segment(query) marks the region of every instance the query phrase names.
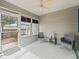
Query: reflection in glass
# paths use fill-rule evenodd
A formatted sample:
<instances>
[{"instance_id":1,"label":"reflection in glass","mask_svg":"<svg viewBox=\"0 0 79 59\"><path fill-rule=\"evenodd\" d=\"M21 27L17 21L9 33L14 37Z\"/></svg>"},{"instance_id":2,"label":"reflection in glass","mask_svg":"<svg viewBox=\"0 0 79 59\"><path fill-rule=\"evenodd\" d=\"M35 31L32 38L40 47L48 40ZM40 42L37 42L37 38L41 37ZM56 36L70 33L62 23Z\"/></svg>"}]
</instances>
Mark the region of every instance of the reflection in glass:
<instances>
[{"instance_id":1,"label":"reflection in glass","mask_svg":"<svg viewBox=\"0 0 79 59\"><path fill-rule=\"evenodd\" d=\"M17 25L18 19L19 18L15 17L9 15L1 14L1 18L2 20L1 21L3 26L5 27L6 26L11 26L9 27L14 26L16 27L18 24Z\"/></svg>"}]
</instances>

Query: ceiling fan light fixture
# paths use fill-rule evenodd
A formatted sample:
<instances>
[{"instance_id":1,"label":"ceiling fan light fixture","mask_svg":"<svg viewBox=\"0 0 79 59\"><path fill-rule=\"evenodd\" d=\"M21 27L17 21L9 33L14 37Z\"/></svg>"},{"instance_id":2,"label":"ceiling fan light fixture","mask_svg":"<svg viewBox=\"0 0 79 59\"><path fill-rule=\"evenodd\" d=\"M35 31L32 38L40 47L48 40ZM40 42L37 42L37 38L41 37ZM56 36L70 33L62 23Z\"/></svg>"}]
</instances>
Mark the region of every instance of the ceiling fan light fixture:
<instances>
[{"instance_id":1,"label":"ceiling fan light fixture","mask_svg":"<svg viewBox=\"0 0 79 59\"><path fill-rule=\"evenodd\" d=\"M41 2L40 8L41 6L42 8L45 7L50 7L51 3L52 5L52 0L40 0Z\"/></svg>"}]
</instances>

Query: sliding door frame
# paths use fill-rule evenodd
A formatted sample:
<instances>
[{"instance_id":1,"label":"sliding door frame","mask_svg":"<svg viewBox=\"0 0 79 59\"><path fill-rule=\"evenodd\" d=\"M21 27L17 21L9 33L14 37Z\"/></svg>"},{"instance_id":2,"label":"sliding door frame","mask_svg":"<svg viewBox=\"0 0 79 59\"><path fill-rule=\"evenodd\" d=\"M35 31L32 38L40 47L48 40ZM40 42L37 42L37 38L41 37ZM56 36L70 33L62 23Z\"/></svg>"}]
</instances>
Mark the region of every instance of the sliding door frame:
<instances>
[{"instance_id":1,"label":"sliding door frame","mask_svg":"<svg viewBox=\"0 0 79 59\"><path fill-rule=\"evenodd\" d=\"M0 12L0 55L2 55L2 51L3 53L2 48L1 36L2 31L1 22L1 9Z\"/></svg>"},{"instance_id":2,"label":"sliding door frame","mask_svg":"<svg viewBox=\"0 0 79 59\"><path fill-rule=\"evenodd\" d=\"M18 14L17 14L10 12L2 10L0 10L0 42L1 52L3 52L2 47L1 35L2 31L1 18L1 14L6 14L14 16L18 18L17 27L17 34L18 32L17 37L17 45L16 46L20 47L20 26L21 16Z\"/></svg>"}]
</instances>

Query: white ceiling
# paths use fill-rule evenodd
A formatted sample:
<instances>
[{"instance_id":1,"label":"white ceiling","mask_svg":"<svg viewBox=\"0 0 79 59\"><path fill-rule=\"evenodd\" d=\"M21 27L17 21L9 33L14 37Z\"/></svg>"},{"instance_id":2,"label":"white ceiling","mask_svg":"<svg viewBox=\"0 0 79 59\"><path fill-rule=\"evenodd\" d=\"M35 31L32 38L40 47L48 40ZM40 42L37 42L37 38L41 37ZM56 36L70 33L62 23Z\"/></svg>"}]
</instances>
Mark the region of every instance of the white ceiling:
<instances>
[{"instance_id":1,"label":"white ceiling","mask_svg":"<svg viewBox=\"0 0 79 59\"><path fill-rule=\"evenodd\" d=\"M53 0L51 1L51 5L50 6L46 8L40 9L40 0L6 0L6 1L11 3L22 8L31 12L37 15L41 15L45 14L56 11L60 10L71 7L79 5L79 0ZM41 11L40 12L40 10L41 10Z\"/></svg>"}]
</instances>

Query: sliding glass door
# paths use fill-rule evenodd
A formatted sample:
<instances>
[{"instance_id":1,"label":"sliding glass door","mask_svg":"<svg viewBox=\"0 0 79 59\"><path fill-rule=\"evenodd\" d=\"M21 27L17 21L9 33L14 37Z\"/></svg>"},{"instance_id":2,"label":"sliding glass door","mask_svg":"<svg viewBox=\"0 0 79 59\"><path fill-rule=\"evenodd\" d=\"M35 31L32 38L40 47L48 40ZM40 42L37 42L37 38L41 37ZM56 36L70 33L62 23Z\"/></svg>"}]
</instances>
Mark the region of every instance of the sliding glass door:
<instances>
[{"instance_id":1,"label":"sliding glass door","mask_svg":"<svg viewBox=\"0 0 79 59\"><path fill-rule=\"evenodd\" d=\"M12 13L6 12L1 12L1 30L2 28L1 35L1 41L2 51L4 51L12 48L16 46L18 46L18 16Z\"/></svg>"}]
</instances>

